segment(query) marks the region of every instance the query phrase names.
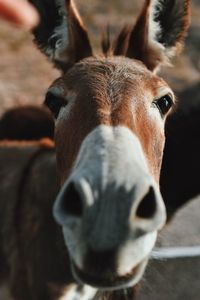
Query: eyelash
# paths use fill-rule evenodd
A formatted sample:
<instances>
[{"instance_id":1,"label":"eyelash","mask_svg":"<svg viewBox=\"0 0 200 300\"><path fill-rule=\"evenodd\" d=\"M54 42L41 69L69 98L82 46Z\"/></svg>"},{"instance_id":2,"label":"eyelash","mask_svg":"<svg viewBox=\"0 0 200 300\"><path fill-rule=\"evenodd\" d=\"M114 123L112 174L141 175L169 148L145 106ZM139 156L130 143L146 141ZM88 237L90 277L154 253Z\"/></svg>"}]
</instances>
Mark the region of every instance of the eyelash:
<instances>
[{"instance_id":1,"label":"eyelash","mask_svg":"<svg viewBox=\"0 0 200 300\"><path fill-rule=\"evenodd\" d=\"M45 105L49 108L53 115L55 119L58 117L59 113L61 108L66 106L67 104L67 102L65 98L58 96L55 95L49 92L48 92L45 99L44 104Z\"/></svg>"}]
</instances>

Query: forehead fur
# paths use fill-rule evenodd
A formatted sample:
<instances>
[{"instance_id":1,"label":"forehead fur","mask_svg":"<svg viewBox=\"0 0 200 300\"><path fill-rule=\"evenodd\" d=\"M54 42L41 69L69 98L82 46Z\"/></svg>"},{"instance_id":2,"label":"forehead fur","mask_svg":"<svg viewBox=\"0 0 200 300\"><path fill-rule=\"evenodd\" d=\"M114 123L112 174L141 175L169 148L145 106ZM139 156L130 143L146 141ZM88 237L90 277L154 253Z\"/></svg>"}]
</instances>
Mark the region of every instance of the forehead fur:
<instances>
[{"instance_id":1,"label":"forehead fur","mask_svg":"<svg viewBox=\"0 0 200 300\"><path fill-rule=\"evenodd\" d=\"M140 61L123 57L110 57L106 58L92 57L83 60L75 65L75 66L66 73L63 79L66 83L69 90L75 90L79 92L84 92L85 96L103 97L112 99L117 98L114 96L123 96L133 92L136 90L144 93L145 89L151 89L154 95L159 84L160 85L167 85L163 80L159 78L146 68L146 66Z\"/></svg>"},{"instance_id":2,"label":"forehead fur","mask_svg":"<svg viewBox=\"0 0 200 300\"><path fill-rule=\"evenodd\" d=\"M83 60L78 63L67 73L72 74L74 73L74 71L79 73L81 75L88 75L88 72L94 72L98 74L106 75L108 74L109 75L114 73L118 73L122 74L127 72L130 73L137 75L144 75L144 73L146 73L150 75L151 73L141 61L131 59L123 57L100 57L96 56L98 57L90 57Z\"/></svg>"}]
</instances>

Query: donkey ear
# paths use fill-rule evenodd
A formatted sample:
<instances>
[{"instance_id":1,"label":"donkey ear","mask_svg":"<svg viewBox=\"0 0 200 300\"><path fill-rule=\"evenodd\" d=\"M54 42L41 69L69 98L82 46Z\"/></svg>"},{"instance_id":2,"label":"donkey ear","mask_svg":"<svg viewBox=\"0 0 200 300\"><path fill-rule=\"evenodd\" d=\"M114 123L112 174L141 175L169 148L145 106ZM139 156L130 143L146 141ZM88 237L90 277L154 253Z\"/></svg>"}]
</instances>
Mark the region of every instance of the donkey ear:
<instances>
[{"instance_id":1,"label":"donkey ear","mask_svg":"<svg viewBox=\"0 0 200 300\"><path fill-rule=\"evenodd\" d=\"M142 12L137 21L135 26L131 32L130 37L129 44L127 52L127 56L133 58L143 61L150 70L155 70L159 65L168 63L170 58L179 53L182 49L182 45L186 35L190 20L189 12L190 2L189 0L146 0Z\"/></svg>"},{"instance_id":2,"label":"donkey ear","mask_svg":"<svg viewBox=\"0 0 200 300\"><path fill-rule=\"evenodd\" d=\"M39 25L34 31L35 40L38 46L41 50L44 53L54 62L56 66L64 70L72 65L76 62L84 58L92 55L92 51L87 32L80 17L73 1L74 0L29 0L35 7L38 11L40 15L41 20Z\"/></svg>"}]
</instances>

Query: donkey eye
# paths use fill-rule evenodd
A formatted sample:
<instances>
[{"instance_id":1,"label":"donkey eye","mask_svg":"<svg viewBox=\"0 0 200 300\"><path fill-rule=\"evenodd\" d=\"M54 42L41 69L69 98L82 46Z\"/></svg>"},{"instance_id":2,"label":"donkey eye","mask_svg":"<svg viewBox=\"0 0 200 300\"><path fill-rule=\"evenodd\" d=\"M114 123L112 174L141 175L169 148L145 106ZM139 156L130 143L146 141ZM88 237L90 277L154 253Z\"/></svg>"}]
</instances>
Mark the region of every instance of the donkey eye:
<instances>
[{"instance_id":1,"label":"donkey eye","mask_svg":"<svg viewBox=\"0 0 200 300\"><path fill-rule=\"evenodd\" d=\"M46 97L44 103L50 110L56 119L58 116L61 108L67 105L67 102L65 98L56 95L51 92L47 92Z\"/></svg>"},{"instance_id":2,"label":"donkey eye","mask_svg":"<svg viewBox=\"0 0 200 300\"><path fill-rule=\"evenodd\" d=\"M171 96L168 94L158 99L153 101L153 102L159 110L162 116L164 117L168 112L173 105L173 101L172 96Z\"/></svg>"}]
</instances>

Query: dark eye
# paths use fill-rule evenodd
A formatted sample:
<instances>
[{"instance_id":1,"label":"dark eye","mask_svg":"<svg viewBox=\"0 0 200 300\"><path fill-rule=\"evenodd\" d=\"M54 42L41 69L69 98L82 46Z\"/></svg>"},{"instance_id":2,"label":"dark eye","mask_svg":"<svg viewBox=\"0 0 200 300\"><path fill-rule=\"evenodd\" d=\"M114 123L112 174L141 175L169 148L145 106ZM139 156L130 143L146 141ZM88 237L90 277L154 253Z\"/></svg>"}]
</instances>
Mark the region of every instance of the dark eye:
<instances>
[{"instance_id":1,"label":"dark eye","mask_svg":"<svg viewBox=\"0 0 200 300\"><path fill-rule=\"evenodd\" d=\"M173 105L173 101L172 96L171 97L168 93L168 95L166 95L154 101L153 102L159 110L162 116L164 117L168 112Z\"/></svg>"},{"instance_id":2,"label":"dark eye","mask_svg":"<svg viewBox=\"0 0 200 300\"><path fill-rule=\"evenodd\" d=\"M46 97L44 103L51 111L55 118L57 118L59 114L60 109L65 106L67 105L67 101L63 97L59 96L56 95L51 92L47 92Z\"/></svg>"}]
</instances>

